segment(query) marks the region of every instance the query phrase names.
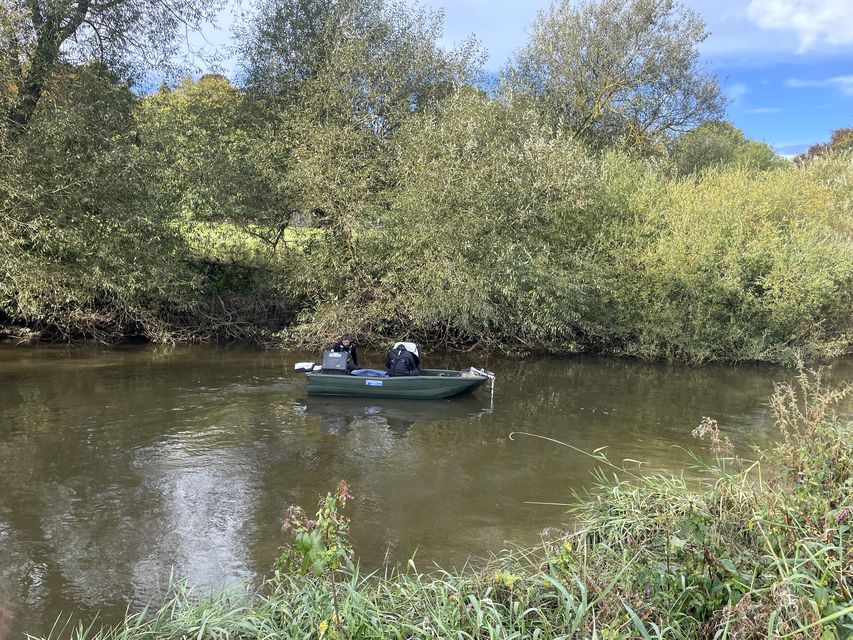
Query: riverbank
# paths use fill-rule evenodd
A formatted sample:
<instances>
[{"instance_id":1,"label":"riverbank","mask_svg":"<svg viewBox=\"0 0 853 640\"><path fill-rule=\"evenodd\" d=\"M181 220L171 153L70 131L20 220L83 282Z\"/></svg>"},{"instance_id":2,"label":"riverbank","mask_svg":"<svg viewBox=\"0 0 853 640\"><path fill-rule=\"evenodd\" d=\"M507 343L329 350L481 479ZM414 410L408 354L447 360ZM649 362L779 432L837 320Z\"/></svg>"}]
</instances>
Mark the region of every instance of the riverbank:
<instances>
[{"instance_id":1,"label":"riverbank","mask_svg":"<svg viewBox=\"0 0 853 640\"><path fill-rule=\"evenodd\" d=\"M337 213L276 225L273 245L258 240L268 229L202 215L189 204L182 208L147 186L162 184L155 176L144 180L146 198L121 202L122 221L107 236L88 208L73 216L80 197L43 210L37 193L65 191L33 175L32 212L13 207L0 220L0 259L9 274L0 283L0 324L17 325L43 341L140 339L156 343L249 342L271 347L314 348L347 331L362 345L381 347L404 336L441 351L477 349L521 353L616 355L689 364L763 362L791 365L799 356L811 362L853 352L853 231L850 211L853 156L840 154L799 165L785 163L762 171L748 166L716 166L694 176L676 177L666 165L619 152L596 152L563 138L553 140L521 114L458 95L447 107L447 122L418 121L390 166L387 187L338 203ZM59 234L51 221L68 218L69 234ZM507 130L499 136L488 128L493 117ZM33 228L44 229L44 244L33 240ZM36 222L8 226L6 219L32 219ZM459 158L446 150L458 147L466 152ZM494 167L494 173L478 174L481 167Z\"/></svg>"},{"instance_id":2,"label":"riverbank","mask_svg":"<svg viewBox=\"0 0 853 640\"><path fill-rule=\"evenodd\" d=\"M318 352L336 340L339 335L328 327L315 327L311 325L293 325L283 328L281 322L256 323L246 320L208 317L199 325L185 324L179 327L161 323L156 336L144 331L93 326L68 332L65 328L38 322L0 324L0 342L23 346L46 344L102 345L107 346L149 344L243 346L282 351L305 351ZM762 351L713 356L693 354L676 354L639 348L632 344L610 345L587 345L570 340L547 343L531 343L506 336L484 337L476 341L453 341L449 343L433 332L420 335L404 332L395 334L369 333L358 341L360 347L383 353L402 336L406 339L413 340L434 350L460 354L474 352L516 357L535 356L566 356L577 355L610 357L695 366L761 364L794 368L799 362L818 363L853 355L853 346L846 337L814 342L806 341L782 345L769 345Z\"/></svg>"},{"instance_id":3,"label":"riverbank","mask_svg":"<svg viewBox=\"0 0 853 640\"><path fill-rule=\"evenodd\" d=\"M839 404L853 392L853 385L826 391L815 377L802 374L793 385L779 385L771 401L780 435L780 444L748 461L733 455L731 445L712 419L704 419L693 435L709 442L716 453L716 463L701 465L702 481L687 483L682 476L667 474L644 475L596 454L600 481L588 495L577 497L575 530L552 533L539 549L502 555L477 571L419 573L412 562L404 572L364 576L355 569L339 571L336 590L343 638L470 637L511 638L597 637L602 638L846 638L853 632L853 546L849 545L853 526L853 421L835 416ZM246 597L233 592L199 600L181 586L161 609L130 616L114 629L80 631L74 638L133 640L154 637L266 638L271 637L337 637L331 583L327 578L276 573L255 595Z\"/></svg>"}]
</instances>

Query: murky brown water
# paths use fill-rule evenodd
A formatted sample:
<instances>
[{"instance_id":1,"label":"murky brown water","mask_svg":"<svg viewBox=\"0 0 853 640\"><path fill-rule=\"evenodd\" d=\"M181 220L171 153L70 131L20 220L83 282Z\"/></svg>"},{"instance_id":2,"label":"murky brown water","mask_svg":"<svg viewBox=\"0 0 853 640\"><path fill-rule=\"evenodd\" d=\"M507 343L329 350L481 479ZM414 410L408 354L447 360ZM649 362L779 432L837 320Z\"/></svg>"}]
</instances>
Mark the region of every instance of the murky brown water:
<instances>
[{"instance_id":1,"label":"murky brown water","mask_svg":"<svg viewBox=\"0 0 853 640\"><path fill-rule=\"evenodd\" d=\"M789 378L791 373L767 367L693 369L613 360L541 358L518 360L425 356L431 366L486 364L499 374L492 408L487 387L464 399L418 403L306 397L303 377L293 372L293 364L311 355L202 348L97 350L0 346L0 637L46 632L60 613L89 622L99 612L101 622L115 622L125 611L161 597L171 571L204 587L257 580L269 570L281 540L279 519L288 504L310 507L342 477L348 480L356 499L350 511L355 545L365 567L378 567L386 557L394 563L416 554L418 565L456 566L508 546L534 544L543 528L566 522L565 507L531 503L563 503L592 483L590 459L540 438L508 438L512 431L528 431L565 441L587 451L607 446L611 459L643 459L649 468L680 470L691 461L683 446L701 450L689 434L704 415L711 415L740 447L766 443L775 436L766 405L774 381ZM835 362L833 377L853 378L853 359Z\"/></svg>"}]
</instances>

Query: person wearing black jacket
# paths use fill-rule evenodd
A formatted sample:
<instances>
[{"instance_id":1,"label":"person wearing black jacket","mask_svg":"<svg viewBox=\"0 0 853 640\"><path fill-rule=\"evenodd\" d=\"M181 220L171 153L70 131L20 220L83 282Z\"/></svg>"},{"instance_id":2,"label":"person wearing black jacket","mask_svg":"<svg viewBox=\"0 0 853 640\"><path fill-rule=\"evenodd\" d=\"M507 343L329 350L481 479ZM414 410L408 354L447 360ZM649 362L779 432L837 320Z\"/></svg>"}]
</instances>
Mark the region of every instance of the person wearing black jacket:
<instances>
[{"instance_id":1,"label":"person wearing black jacket","mask_svg":"<svg viewBox=\"0 0 853 640\"><path fill-rule=\"evenodd\" d=\"M411 376L420 374L417 362L414 355L405 348L402 344L398 344L388 352L386 359L386 370L390 376Z\"/></svg>"},{"instance_id":2,"label":"person wearing black jacket","mask_svg":"<svg viewBox=\"0 0 853 640\"><path fill-rule=\"evenodd\" d=\"M331 350L337 352L345 352L349 354L353 369L359 367L356 346L351 336L347 334L343 334L331 347Z\"/></svg>"}]
</instances>

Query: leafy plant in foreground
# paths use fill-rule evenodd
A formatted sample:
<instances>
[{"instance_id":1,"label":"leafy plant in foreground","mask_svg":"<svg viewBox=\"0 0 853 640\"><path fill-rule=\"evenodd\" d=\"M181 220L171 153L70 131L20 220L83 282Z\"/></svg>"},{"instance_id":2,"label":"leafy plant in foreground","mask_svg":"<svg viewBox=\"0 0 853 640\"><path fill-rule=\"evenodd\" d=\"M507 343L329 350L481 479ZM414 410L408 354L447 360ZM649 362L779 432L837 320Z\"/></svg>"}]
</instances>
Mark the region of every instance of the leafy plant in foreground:
<instances>
[{"instance_id":1,"label":"leafy plant in foreground","mask_svg":"<svg viewBox=\"0 0 853 640\"><path fill-rule=\"evenodd\" d=\"M301 575L312 573L318 576L327 574L331 582L337 637L343 638L342 623L337 593L336 573L345 565L351 565L352 549L348 539L349 535L349 519L340 512L351 498L346 481L340 480L335 493L329 493L320 501L319 508L314 519L309 519L302 508L298 506L290 506L283 521L282 531L293 533L294 538L276 562L275 566L277 573L284 570ZM321 625L321 637L328 627Z\"/></svg>"}]
</instances>

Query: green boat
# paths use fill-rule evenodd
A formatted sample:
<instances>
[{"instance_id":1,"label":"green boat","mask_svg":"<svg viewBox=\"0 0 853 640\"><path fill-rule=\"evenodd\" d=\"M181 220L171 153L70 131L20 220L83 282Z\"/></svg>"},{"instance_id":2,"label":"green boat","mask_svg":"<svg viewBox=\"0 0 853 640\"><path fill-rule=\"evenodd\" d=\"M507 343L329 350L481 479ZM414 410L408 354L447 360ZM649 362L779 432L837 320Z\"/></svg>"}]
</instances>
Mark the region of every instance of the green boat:
<instances>
[{"instance_id":1,"label":"green boat","mask_svg":"<svg viewBox=\"0 0 853 640\"><path fill-rule=\"evenodd\" d=\"M323 353L323 365L316 365L312 362L296 363L295 369L306 374L308 394L313 395L405 399L444 399L469 394L488 380L494 380L494 374L484 369L470 368L464 371L420 368L421 347L414 342L397 342L392 349L400 349L404 355L411 355L410 361L417 367L418 375L388 376L382 371L369 369L353 371L348 352L328 350Z\"/></svg>"},{"instance_id":2,"label":"green boat","mask_svg":"<svg viewBox=\"0 0 853 640\"><path fill-rule=\"evenodd\" d=\"M362 376L316 372L306 373L308 395L319 395L412 399L438 399L454 397L469 394L490 379L487 375L463 374L459 371L438 369L422 369L420 375L399 377Z\"/></svg>"}]
</instances>

